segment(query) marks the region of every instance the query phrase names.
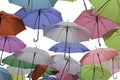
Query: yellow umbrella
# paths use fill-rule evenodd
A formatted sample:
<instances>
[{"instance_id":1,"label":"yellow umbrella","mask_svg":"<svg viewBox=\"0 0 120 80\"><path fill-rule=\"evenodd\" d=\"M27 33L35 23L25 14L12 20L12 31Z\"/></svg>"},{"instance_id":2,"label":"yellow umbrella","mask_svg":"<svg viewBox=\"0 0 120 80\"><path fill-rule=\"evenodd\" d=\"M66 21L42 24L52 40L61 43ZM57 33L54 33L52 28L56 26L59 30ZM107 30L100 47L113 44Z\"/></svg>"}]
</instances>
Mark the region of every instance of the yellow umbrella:
<instances>
[{"instance_id":1,"label":"yellow umbrella","mask_svg":"<svg viewBox=\"0 0 120 80\"><path fill-rule=\"evenodd\" d=\"M22 74L11 74L11 76L13 79L14 80L25 80L25 76Z\"/></svg>"}]
</instances>

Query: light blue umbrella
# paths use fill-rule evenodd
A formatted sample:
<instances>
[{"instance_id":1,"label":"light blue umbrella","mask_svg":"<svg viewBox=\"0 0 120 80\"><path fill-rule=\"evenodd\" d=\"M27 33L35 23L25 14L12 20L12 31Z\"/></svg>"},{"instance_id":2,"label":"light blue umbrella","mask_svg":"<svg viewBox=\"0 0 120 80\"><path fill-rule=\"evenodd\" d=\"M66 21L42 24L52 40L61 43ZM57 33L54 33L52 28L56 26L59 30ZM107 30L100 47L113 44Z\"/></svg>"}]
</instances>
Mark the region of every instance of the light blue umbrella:
<instances>
[{"instance_id":1,"label":"light blue umbrella","mask_svg":"<svg viewBox=\"0 0 120 80\"><path fill-rule=\"evenodd\" d=\"M66 46L66 52L69 53L81 52L85 52L90 51L87 47L80 43L67 43ZM57 44L56 44L49 49L50 51L59 52L65 52L65 42L61 42Z\"/></svg>"},{"instance_id":2,"label":"light blue umbrella","mask_svg":"<svg viewBox=\"0 0 120 80\"><path fill-rule=\"evenodd\" d=\"M11 76L7 70L1 67L0 68L0 80L13 80Z\"/></svg>"},{"instance_id":3,"label":"light blue umbrella","mask_svg":"<svg viewBox=\"0 0 120 80\"><path fill-rule=\"evenodd\" d=\"M23 7L27 9L28 10L36 10L40 9L45 8L53 7L56 2L58 1L56 0L9 0L9 2Z\"/></svg>"}]
</instances>

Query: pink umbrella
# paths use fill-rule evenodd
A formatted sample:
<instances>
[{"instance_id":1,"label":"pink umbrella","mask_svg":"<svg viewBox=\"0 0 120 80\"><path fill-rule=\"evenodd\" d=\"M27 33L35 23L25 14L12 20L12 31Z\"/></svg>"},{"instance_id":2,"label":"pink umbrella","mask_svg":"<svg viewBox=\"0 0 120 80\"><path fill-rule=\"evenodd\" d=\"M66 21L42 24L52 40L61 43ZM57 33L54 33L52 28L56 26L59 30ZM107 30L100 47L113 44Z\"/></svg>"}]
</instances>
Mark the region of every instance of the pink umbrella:
<instances>
[{"instance_id":1,"label":"pink umbrella","mask_svg":"<svg viewBox=\"0 0 120 80\"><path fill-rule=\"evenodd\" d=\"M77 80L78 79L78 76L77 75L72 75L72 74L66 72L62 73L61 69L53 65L50 65L52 68L54 68L60 72L55 75L56 77L59 78L60 80ZM61 78L61 75L62 75L62 78ZM63 75L62 74L63 74ZM61 79L60 78L61 78Z\"/></svg>"},{"instance_id":2,"label":"pink umbrella","mask_svg":"<svg viewBox=\"0 0 120 80\"><path fill-rule=\"evenodd\" d=\"M118 51L116 49L110 48L97 48L99 49L92 50L88 52L88 53L84 55L80 61L81 64L93 64L103 62L109 60L118 55Z\"/></svg>"},{"instance_id":3,"label":"pink umbrella","mask_svg":"<svg viewBox=\"0 0 120 80\"><path fill-rule=\"evenodd\" d=\"M91 37L92 39L99 38L105 33L113 28L120 25L117 25L119 24L114 23L111 21L101 16L100 16L97 14L93 16L87 13L86 9L85 11L84 11L78 16L74 22L75 22L79 25L80 25L88 29L91 33ZM94 10L95 9L91 10L91 14L95 14L97 12Z\"/></svg>"},{"instance_id":4,"label":"pink umbrella","mask_svg":"<svg viewBox=\"0 0 120 80\"><path fill-rule=\"evenodd\" d=\"M2 52L1 56L0 61L2 60L3 51L8 52L10 53L19 51L27 46L26 45L26 44L20 40L20 39L15 36L0 36L0 49Z\"/></svg>"},{"instance_id":5,"label":"pink umbrella","mask_svg":"<svg viewBox=\"0 0 120 80\"><path fill-rule=\"evenodd\" d=\"M80 59L81 64L93 64L100 63L101 69L104 76L104 73L101 62L107 61L118 55L118 51L116 49L112 48L100 48L90 51L82 57L81 61ZM115 78L115 77L114 76L114 78Z\"/></svg>"}]
</instances>

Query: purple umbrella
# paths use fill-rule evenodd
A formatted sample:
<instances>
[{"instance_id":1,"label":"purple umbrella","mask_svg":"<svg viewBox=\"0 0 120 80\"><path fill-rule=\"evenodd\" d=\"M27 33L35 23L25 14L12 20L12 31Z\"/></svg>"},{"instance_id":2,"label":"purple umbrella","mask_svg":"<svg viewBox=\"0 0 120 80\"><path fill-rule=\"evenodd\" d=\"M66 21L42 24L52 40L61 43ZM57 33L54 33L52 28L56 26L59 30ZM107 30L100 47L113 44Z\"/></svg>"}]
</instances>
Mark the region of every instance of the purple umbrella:
<instances>
[{"instance_id":1,"label":"purple umbrella","mask_svg":"<svg viewBox=\"0 0 120 80\"><path fill-rule=\"evenodd\" d=\"M53 8L49 8L37 10L31 11L27 11L23 8L21 9L15 13L16 15L23 19L25 25L31 28L35 29L42 29L47 26L51 24L54 24L59 22L62 21L62 17L60 12L57 10ZM38 41L39 34L39 30L38 31L37 40L33 40L35 41Z\"/></svg>"},{"instance_id":2,"label":"purple umbrella","mask_svg":"<svg viewBox=\"0 0 120 80\"><path fill-rule=\"evenodd\" d=\"M3 52L4 51L9 52L10 53L19 51L24 48L26 47L25 42L24 44L21 40L14 36L0 36L0 49L2 52L0 61L1 63Z\"/></svg>"}]
</instances>

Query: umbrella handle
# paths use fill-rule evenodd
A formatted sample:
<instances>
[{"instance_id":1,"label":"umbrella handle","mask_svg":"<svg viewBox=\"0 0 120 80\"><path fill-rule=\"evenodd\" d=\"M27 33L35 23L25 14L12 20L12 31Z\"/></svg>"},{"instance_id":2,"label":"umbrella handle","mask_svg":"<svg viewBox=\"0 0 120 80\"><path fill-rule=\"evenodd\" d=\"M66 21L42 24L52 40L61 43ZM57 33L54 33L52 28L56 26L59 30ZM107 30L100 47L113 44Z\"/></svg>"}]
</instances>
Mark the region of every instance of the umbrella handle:
<instances>
[{"instance_id":1,"label":"umbrella handle","mask_svg":"<svg viewBox=\"0 0 120 80\"><path fill-rule=\"evenodd\" d=\"M2 66L6 65L3 63L2 62L3 50L2 51L0 59L0 65Z\"/></svg>"},{"instance_id":2,"label":"umbrella handle","mask_svg":"<svg viewBox=\"0 0 120 80\"><path fill-rule=\"evenodd\" d=\"M116 78L114 74L113 73L113 78L114 80L117 79L117 75Z\"/></svg>"},{"instance_id":3,"label":"umbrella handle","mask_svg":"<svg viewBox=\"0 0 120 80\"><path fill-rule=\"evenodd\" d=\"M34 38L33 41L36 42L39 40L39 28L37 34L37 39Z\"/></svg>"}]
</instances>

